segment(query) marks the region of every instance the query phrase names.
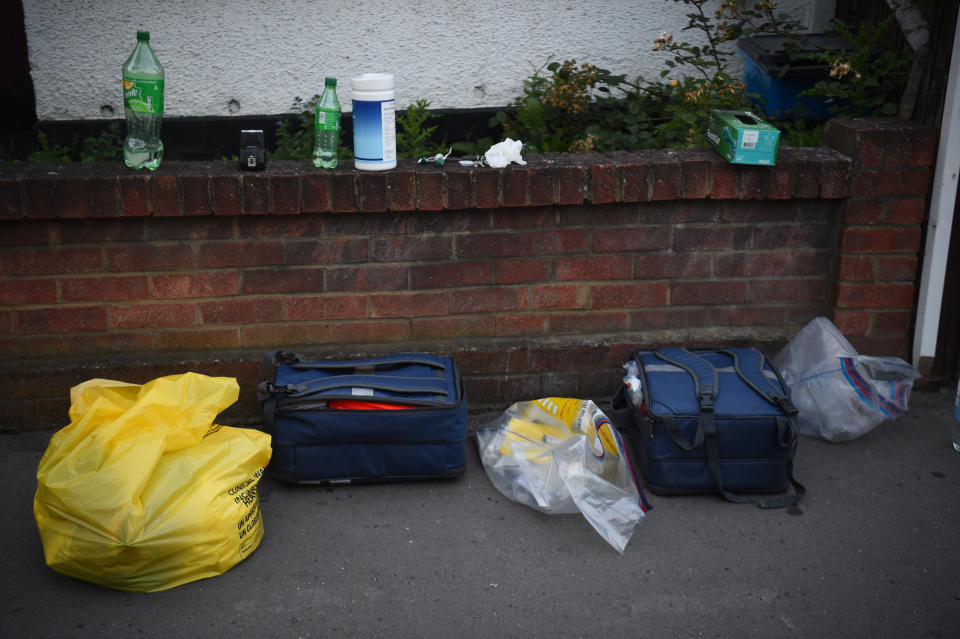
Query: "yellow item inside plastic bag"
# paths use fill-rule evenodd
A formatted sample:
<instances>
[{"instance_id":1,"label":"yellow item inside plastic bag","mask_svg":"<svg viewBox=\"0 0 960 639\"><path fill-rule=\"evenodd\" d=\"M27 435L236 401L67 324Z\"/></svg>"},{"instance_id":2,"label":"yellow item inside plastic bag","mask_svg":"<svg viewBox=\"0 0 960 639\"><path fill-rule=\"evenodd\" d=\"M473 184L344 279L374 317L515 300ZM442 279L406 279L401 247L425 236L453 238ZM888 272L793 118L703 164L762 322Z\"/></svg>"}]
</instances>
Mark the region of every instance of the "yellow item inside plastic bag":
<instances>
[{"instance_id":1,"label":"yellow item inside plastic bag","mask_svg":"<svg viewBox=\"0 0 960 639\"><path fill-rule=\"evenodd\" d=\"M257 486L271 455L270 436L258 431L214 425L215 417L238 399L239 389L235 379L189 373L156 379L142 386L101 379L90 380L71 389L70 424L54 434L38 467L34 509L47 565L60 573L122 590L150 592L221 574L255 551L264 533Z\"/></svg>"}]
</instances>

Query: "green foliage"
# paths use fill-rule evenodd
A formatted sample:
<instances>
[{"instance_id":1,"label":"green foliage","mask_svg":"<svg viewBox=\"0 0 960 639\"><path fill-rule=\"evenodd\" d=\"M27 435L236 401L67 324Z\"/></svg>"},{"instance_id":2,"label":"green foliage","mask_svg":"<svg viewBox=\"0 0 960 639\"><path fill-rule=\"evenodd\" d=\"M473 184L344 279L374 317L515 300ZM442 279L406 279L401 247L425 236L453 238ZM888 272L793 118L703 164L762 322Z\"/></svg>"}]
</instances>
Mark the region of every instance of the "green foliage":
<instances>
[{"instance_id":1,"label":"green foliage","mask_svg":"<svg viewBox=\"0 0 960 639\"><path fill-rule=\"evenodd\" d=\"M725 0L712 14L705 9L711 0L672 0L688 6L687 23L682 30L697 33L700 44L690 44L663 32L653 43L653 51L666 56L657 81L631 80L587 63L577 65L575 60L549 63L524 81L522 94L490 120L490 126L500 126L504 136L522 140L533 151L601 151L703 146L711 109L757 109L743 82L731 76L730 65L736 49L730 44L740 38L758 34L774 34L787 38L785 48L795 62L812 60L830 65L833 78L800 95L824 95L832 112L837 115L896 114L892 98L900 90L910 60L890 51L871 58L890 20L877 27L866 25L854 31L837 20L831 27L852 45L846 58L825 50L811 54L801 33L802 25L776 9L776 1ZM823 128L799 122L782 124L788 144L817 145Z\"/></svg>"},{"instance_id":2,"label":"green foliage","mask_svg":"<svg viewBox=\"0 0 960 639\"><path fill-rule=\"evenodd\" d=\"M851 117L877 115L894 116L899 111L898 96L906 80L912 61L912 55L899 53L879 48L882 38L893 22L894 15L876 25L865 23L856 31L838 19L831 23L831 30L842 36L847 43L846 51L840 52L825 49L806 54L804 58L830 65L830 79L817 82L812 89L802 92L801 96L824 96L828 111L833 115Z\"/></svg>"},{"instance_id":3,"label":"green foliage","mask_svg":"<svg viewBox=\"0 0 960 639\"><path fill-rule=\"evenodd\" d=\"M397 129L396 141L398 158L410 158L414 159L438 153L444 153L450 148L444 144L430 144L430 139L438 127L434 126L424 126L430 121L441 117L437 114L426 111L431 102L419 99L404 112L398 113L396 117Z\"/></svg>"},{"instance_id":4,"label":"green foliage","mask_svg":"<svg viewBox=\"0 0 960 639\"><path fill-rule=\"evenodd\" d=\"M89 136L83 140L83 145L79 152L80 162L110 161L122 159L124 139L118 122L113 122L97 136Z\"/></svg>"},{"instance_id":5,"label":"green foliage","mask_svg":"<svg viewBox=\"0 0 960 639\"><path fill-rule=\"evenodd\" d=\"M63 163L70 162L69 149L62 145L55 143L51 143L47 135L42 131L38 131L37 136L38 149L33 151L28 155L27 160L32 163Z\"/></svg>"},{"instance_id":6,"label":"green foliage","mask_svg":"<svg viewBox=\"0 0 960 639\"><path fill-rule=\"evenodd\" d=\"M306 103L299 96L295 97L291 108L298 113L298 117L293 120L278 121L276 131L276 141L274 150L269 155L270 159L277 160L296 160L312 158L315 140L315 122L316 104L321 96L315 93Z\"/></svg>"}]
</instances>

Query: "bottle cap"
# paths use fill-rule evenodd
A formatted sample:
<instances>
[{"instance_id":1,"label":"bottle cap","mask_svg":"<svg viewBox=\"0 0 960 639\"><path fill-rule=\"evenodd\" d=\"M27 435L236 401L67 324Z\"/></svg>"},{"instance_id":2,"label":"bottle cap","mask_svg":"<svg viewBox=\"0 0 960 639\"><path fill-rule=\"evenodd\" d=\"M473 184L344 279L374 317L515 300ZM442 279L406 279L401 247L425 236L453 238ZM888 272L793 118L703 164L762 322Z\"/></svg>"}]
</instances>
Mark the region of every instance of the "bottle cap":
<instances>
[{"instance_id":1,"label":"bottle cap","mask_svg":"<svg viewBox=\"0 0 960 639\"><path fill-rule=\"evenodd\" d=\"M337 83L337 82L336 78L329 77L325 77L325 86L331 86L335 87Z\"/></svg>"},{"instance_id":2,"label":"bottle cap","mask_svg":"<svg viewBox=\"0 0 960 639\"><path fill-rule=\"evenodd\" d=\"M137 37L138 41L149 41L150 37L150 35L149 31L145 31L139 30L137 32Z\"/></svg>"}]
</instances>

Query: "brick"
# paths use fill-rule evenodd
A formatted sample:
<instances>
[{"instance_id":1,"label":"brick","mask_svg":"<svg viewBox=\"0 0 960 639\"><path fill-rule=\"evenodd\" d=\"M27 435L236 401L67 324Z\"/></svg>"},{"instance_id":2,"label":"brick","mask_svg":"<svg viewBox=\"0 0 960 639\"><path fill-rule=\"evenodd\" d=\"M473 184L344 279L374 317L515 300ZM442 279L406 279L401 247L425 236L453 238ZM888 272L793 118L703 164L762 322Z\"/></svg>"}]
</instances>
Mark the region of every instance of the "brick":
<instances>
[{"instance_id":1,"label":"brick","mask_svg":"<svg viewBox=\"0 0 960 639\"><path fill-rule=\"evenodd\" d=\"M667 150L661 151L650 151L646 154L651 161L652 179L652 200L672 200L679 199L681 192L682 169L675 151Z\"/></svg>"},{"instance_id":2,"label":"brick","mask_svg":"<svg viewBox=\"0 0 960 639\"><path fill-rule=\"evenodd\" d=\"M831 320L840 332L845 335L865 335L868 331L871 324L871 313L863 311L837 311Z\"/></svg>"},{"instance_id":3,"label":"brick","mask_svg":"<svg viewBox=\"0 0 960 639\"><path fill-rule=\"evenodd\" d=\"M359 175L360 203L360 210L366 212L382 212L387 210L388 193L387 192L387 175L381 172L364 172Z\"/></svg>"},{"instance_id":4,"label":"brick","mask_svg":"<svg viewBox=\"0 0 960 639\"><path fill-rule=\"evenodd\" d=\"M590 306L589 287L581 285L559 285L551 284L536 286L533 291L532 307L539 310L586 308Z\"/></svg>"},{"instance_id":5,"label":"brick","mask_svg":"<svg viewBox=\"0 0 960 639\"><path fill-rule=\"evenodd\" d=\"M196 351L229 350L239 348L241 344L239 328L234 327L230 328L191 328L187 330L165 330L156 332L155 342L157 351Z\"/></svg>"},{"instance_id":6,"label":"brick","mask_svg":"<svg viewBox=\"0 0 960 639\"><path fill-rule=\"evenodd\" d=\"M527 205L527 170L522 168L514 167L509 167L502 170L502 206L518 207Z\"/></svg>"},{"instance_id":7,"label":"brick","mask_svg":"<svg viewBox=\"0 0 960 639\"><path fill-rule=\"evenodd\" d=\"M766 194L769 167L747 166L738 166L739 179L738 196L739 199L762 199Z\"/></svg>"},{"instance_id":8,"label":"brick","mask_svg":"<svg viewBox=\"0 0 960 639\"><path fill-rule=\"evenodd\" d=\"M495 331L497 335L504 336L539 335L548 334L548 320L545 316L536 314L520 315L511 315L497 314Z\"/></svg>"},{"instance_id":9,"label":"brick","mask_svg":"<svg viewBox=\"0 0 960 639\"><path fill-rule=\"evenodd\" d=\"M885 207L883 198L850 198L846 203L844 210L844 223L851 225L867 225L882 224L885 218L884 211Z\"/></svg>"},{"instance_id":10,"label":"brick","mask_svg":"<svg viewBox=\"0 0 960 639\"><path fill-rule=\"evenodd\" d=\"M57 302L57 282L53 279L0 279L0 307L18 306L40 304L51 304ZM9 314L3 314L4 319L9 320Z\"/></svg>"},{"instance_id":11,"label":"brick","mask_svg":"<svg viewBox=\"0 0 960 639\"><path fill-rule=\"evenodd\" d=\"M500 206L500 181L501 171L487 170L482 170L475 173L476 187L476 206L479 208L496 208Z\"/></svg>"},{"instance_id":12,"label":"brick","mask_svg":"<svg viewBox=\"0 0 960 639\"><path fill-rule=\"evenodd\" d=\"M729 199L736 198L738 194L738 173L734 165L727 162L719 162L714 164L711 183L710 197L714 199Z\"/></svg>"},{"instance_id":13,"label":"brick","mask_svg":"<svg viewBox=\"0 0 960 639\"><path fill-rule=\"evenodd\" d=\"M441 170L437 168L425 168L417 172L417 183L418 199L417 206L418 210L428 210L435 211L443 209L443 174Z\"/></svg>"},{"instance_id":14,"label":"brick","mask_svg":"<svg viewBox=\"0 0 960 639\"><path fill-rule=\"evenodd\" d=\"M414 289L437 288L442 288L471 285L488 284L492 282L493 263L488 261L486 262L452 262L410 267L410 287Z\"/></svg>"},{"instance_id":15,"label":"brick","mask_svg":"<svg viewBox=\"0 0 960 639\"><path fill-rule=\"evenodd\" d=\"M208 242L199 245L197 252L197 261L199 268L220 268L246 266L278 265L283 263L284 253L284 244L279 241L268 241L262 242L252 241L232 242Z\"/></svg>"},{"instance_id":16,"label":"brick","mask_svg":"<svg viewBox=\"0 0 960 639\"><path fill-rule=\"evenodd\" d=\"M581 204L585 199L585 176L583 167L579 166L560 166L556 169L558 188L557 204L564 205Z\"/></svg>"},{"instance_id":17,"label":"brick","mask_svg":"<svg viewBox=\"0 0 960 639\"><path fill-rule=\"evenodd\" d=\"M798 279L764 280L750 282L750 299L756 303L778 303L807 301L812 302L818 302L826 299L826 290L827 284L824 278Z\"/></svg>"},{"instance_id":18,"label":"brick","mask_svg":"<svg viewBox=\"0 0 960 639\"><path fill-rule=\"evenodd\" d=\"M17 332L25 334L62 333L96 331L107 329L106 311L100 306L57 306L17 311L15 317Z\"/></svg>"},{"instance_id":19,"label":"brick","mask_svg":"<svg viewBox=\"0 0 960 639\"><path fill-rule=\"evenodd\" d=\"M31 178L24 181L26 200L26 217L33 219L48 219L56 217L55 192L55 183L52 179Z\"/></svg>"},{"instance_id":20,"label":"brick","mask_svg":"<svg viewBox=\"0 0 960 639\"><path fill-rule=\"evenodd\" d=\"M674 250L681 252L696 251L719 250L732 248L734 244L734 229L729 226L719 226L713 225L701 227L686 226L675 229L674 234Z\"/></svg>"},{"instance_id":21,"label":"brick","mask_svg":"<svg viewBox=\"0 0 960 639\"><path fill-rule=\"evenodd\" d=\"M364 318L367 314L367 299L361 295L325 295L314 297L298 297L287 300L287 309L288 319L293 321L331 319L347 319Z\"/></svg>"},{"instance_id":22,"label":"brick","mask_svg":"<svg viewBox=\"0 0 960 639\"><path fill-rule=\"evenodd\" d=\"M341 321L331 324L329 328L329 341L335 343L351 343L364 344L405 341L411 339L412 335L410 322L406 320L388 320L386 321L351 321L347 322ZM313 344L324 340L312 340Z\"/></svg>"},{"instance_id":23,"label":"brick","mask_svg":"<svg viewBox=\"0 0 960 639\"><path fill-rule=\"evenodd\" d=\"M863 355L882 357L899 357L907 360L909 356L910 340L907 336L890 336L868 337L850 336L849 339L856 350Z\"/></svg>"},{"instance_id":24,"label":"brick","mask_svg":"<svg viewBox=\"0 0 960 639\"><path fill-rule=\"evenodd\" d=\"M497 209L491 212L492 220L492 228L497 229L537 229L549 233L548 229L563 225L557 225L556 210L551 207L537 207L535 208L509 209Z\"/></svg>"},{"instance_id":25,"label":"brick","mask_svg":"<svg viewBox=\"0 0 960 639\"><path fill-rule=\"evenodd\" d=\"M925 167L921 169L886 169L871 171L862 171L855 174L852 180L851 195L876 196L906 195L921 196L926 195L930 186L931 176L931 171Z\"/></svg>"},{"instance_id":26,"label":"brick","mask_svg":"<svg viewBox=\"0 0 960 639\"><path fill-rule=\"evenodd\" d=\"M529 182L529 204L532 206L550 206L554 204L555 198L554 178L555 170L553 166L530 166L527 171Z\"/></svg>"},{"instance_id":27,"label":"brick","mask_svg":"<svg viewBox=\"0 0 960 639\"><path fill-rule=\"evenodd\" d=\"M276 267L277 268L244 270L241 275L240 293L254 295L270 295L286 293L316 293L324 291L324 270L319 268L298 268Z\"/></svg>"},{"instance_id":28,"label":"brick","mask_svg":"<svg viewBox=\"0 0 960 639\"><path fill-rule=\"evenodd\" d=\"M510 284L545 281L549 278L550 267L547 261L540 259L512 260L508 259L503 259L494 261L494 279L497 284Z\"/></svg>"},{"instance_id":29,"label":"brick","mask_svg":"<svg viewBox=\"0 0 960 639\"><path fill-rule=\"evenodd\" d=\"M876 252L880 253L893 252L915 252L919 250L921 239L921 229L891 229L885 228L863 229L846 229L842 230L841 245L841 252L846 253L867 253Z\"/></svg>"},{"instance_id":30,"label":"brick","mask_svg":"<svg viewBox=\"0 0 960 639\"><path fill-rule=\"evenodd\" d=\"M608 280L629 279L632 275L632 256L590 256L567 258L557 258L554 262L555 277L557 281L599 280Z\"/></svg>"},{"instance_id":31,"label":"brick","mask_svg":"<svg viewBox=\"0 0 960 639\"><path fill-rule=\"evenodd\" d=\"M56 181L56 194L57 204L56 213L58 218L86 218L88 213L86 197L86 181L78 178L63 178Z\"/></svg>"},{"instance_id":32,"label":"brick","mask_svg":"<svg viewBox=\"0 0 960 639\"><path fill-rule=\"evenodd\" d=\"M793 172L793 167L778 164L777 166L769 168L767 178L767 187L766 198L774 200L784 200L792 198Z\"/></svg>"},{"instance_id":33,"label":"brick","mask_svg":"<svg viewBox=\"0 0 960 639\"><path fill-rule=\"evenodd\" d=\"M89 201L88 216L93 217L116 217L118 213L119 201L118 193L117 178L95 177L88 180L88 191Z\"/></svg>"},{"instance_id":34,"label":"brick","mask_svg":"<svg viewBox=\"0 0 960 639\"><path fill-rule=\"evenodd\" d=\"M239 291L239 275L235 272L202 272L182 274L160 275L153 276L153 294L156 299L200 298L236 295Z\"/></svg>"},{"instance_id":35,"label":"brick","mask_svg":"<svg viewBox=\"0 0 960 639\"><path fill-rule=\"evenodd\" d=\"M895 200L887 200L886 222L890 224L922 224L926 210L926 203L925 199L919 198Z\"/></svg>"},{"instance_id":36,"label":"brick","mask_svg":"<svg viewBox=\"0 0 960 639\"><path fill-rule=\"evenodd\" d=\"M331 177L331 211L339 213L348 212L354 212L358 210L357 201L356 173L334 172Z\"/></svg>"},{"instance_id":37,"label":"brick","mask_svg":"<svg viewBox=\"0 0 960 639\"><path fill-rule=\"evenodd\" d=\"M825 247L832 246L832 230L827 224L808 224L783 224L776 226L766 226L757 228L754 233L753 248L760 249L798 248L815 247Z\"/></svg>"},{"instance_id":38,"label":"brick","mask_svg":"<svg viewBox=\"0 0 960 639\"><path fill-rule=\"evenodd\" d=\"M330 211L329 201L330 187L329 183L330 173L326 171L308 171L301 174L302 191L301 210L305 213L320 213Z\"/></svg>"},{"instance_id":39,"label":"brick","mask_svg":"<svg viewBox=\"0 0 960 639\"><path fill-rule=\"evenodd\" d=\"M373 318L406 317L419 317L435 315L444 315L447 311L447 306L442 293L438 292L419 292L415 293L386 294L378 295L369 299L369 316Z\"/></svg>"},{"instance_id":40,"label":"brick","mask_svg":"<svg viewBox=\"0 0 960 639\"><path fill-rule=\"evenodd\" d=\"M664 279L702 279L711 275L711 267L712 261L710 255L692 254L676 254L672 255L643 255L635 257L634 277L645 280Z\"/></svg>"},{"instance_id":41,"label":"brick","mask_svg":"<svg viewBox=\"0 0 960 639\"><path fill-rule=\"evenodd\" d=\"M708 197L710 190L710 184L714 165L717 163L715 159L716 155L712 151L692 150L685 153L681 159L681 173L679 194L682 199L702 199Z\"/></svg>"},{"instance_id":42,"label":"brick","mask_svg":"<svg viewBox=\"0 0 960 639\"><path fill-rule=\"evenodd\" d=\"M643 202L650 201L652 197L652 190L651 181L653 173L647 163L642 161L633 161L624 164L621 168L622 182L622 202Z\"/></svg>"},{"instance_id":43,"label":"brick","mask_svg":"<svg viewBox=\"0 0 960 639\"><path fill-rule=\"evenodd\" d=\"M634 228L603 229L594 232L594 250L599 253L660 250L669 248L672 244L673 238L673 227L665 225L642 225Z\"/></svg>"},{"instance_id":44,"label":"brick","mask_svg":"<svg viewBox=\"0 0 960 639\"><path fill-rule=\"evenodd\" d=\"M212 199L212 180L206 176L192 176L186 175L179 178L183 201L183 214L189 216L201 216L208 215L213 212Z\"/></svg>"},{"instance_id":45,"label":"brick","mask_svg":"<svg viewBox=\"0 0 960 639\"><path fill-rule=\"evenodd\" d=\"M110 276L95 278L65 278L60 281L61 294L63 301L71 302L114 301L139 300L149 298L149 286L147 276Z\"/></svg>"},{"instance_id":46,"label":"brick","mask_svg":"<svg viewBox=\"0 0 960 639\"><path fill-rule=\"evenodd\" d=\"M405 290L410 287L407 267L375 267L365 265L354 268L339 268L327 270L325 278L325 290L333 292L364 291L392 291Z\"/></svg>"},{"instance_id":47,"label":"brick","mask_svg":"<svg viewBox=\"0 0 960 639\"><path fill-rule=\"evenodd\" d=\"M153 215L158 217L181 216L179 184L175 175L152 175L149 181L151 208Z\"/></svg>"},{"instance_id":48,"label":"brick","mask_svg":"<svg viewBox=\"0 0 960 639\"><path fill-rule=\"evenodd\" d=\"M718 326L778 326L783 324L785 320L785 313L783 307L753 306L745 306L743 307L719 307L711 310L709 325Z\"/></svg>"},{"instance_id":49,"label":"brick","mask_svg":"<svg viewBox=\"0 0 960 639\"><path fill-rule=\"evenodd\" d=\"M218 175L210 178L212 198L212 212L217 215L240 215L243 211L243 194L241 181L239 177Z\"/></svg>"},{"instance_id":50,"label":"brick","mask_svg":"<svg viewBox=\"0 0 960 639\"><path fill-rule=\"evenodd\" d=\"M905 310L887 312L879 311L875 312L871 335L909 335L913 324L913 309L903 309Z\"/></svg>"},{"instance_id":51,"label":"brick","mask_svg":"<svg viewBox=\"0 0 960 639\"><path fill-rule=\"evenodd\" d=\"M850 167L849 163L840 159L834 161L824 160L821 167L820 188L820 197L828 199L846 197L850 188ZM853 194L858 195L855 191Z\"/></svg>"},{"instance_id":52,"label":"brick","mask_svg":"<svg viewBox=\"0 0 960 639\"><path fill-rule=\"evenodd\" d=\"M30 250L26 249L8 253L6 262L9 275L49 275L82 273L100 271L103 267L103 252L99 249L87 249L56 248L52 249Z\"/></svg>"},{"instance_id":53,"label":"brick","mask_svg":"<svg viewBox=\"0 0 960 639\"><path fill-rule=\"evenodd\" d=\"M281 263L289 265L321 265L355 263L364 261L368 259L368 242L365 238L347 239L324 239L314 240L291 241L284 244L284 251Z\"/></svg>"},{"instance_id":54,"label":"brick","mask_svg":"<svg viewBox=\"0 0 960 639\"><path fill-rule=\"evenodd\" d=\"M847 282L866 281L873 281L875 277L874 264L874 260L869 257L855 257L847 255L843 257L840 262L840 267L838 277L839 281Z\"/></svg>"},{"instance_id":55,"label":"brick","mask_svg":"<svg viewBox=\"0 0 960 639\"><path fill-rule=\"evenodd\" d=\"M22 199L22 181L18 179L14 179L0 178L0 219L9 220L18 219L24 216L24 205Z\"/></svg>"},{"instance_id":56,"label":"brick","mask_svg":"<svg viewBox=\"0 0 960 639\"><path fill-rule=\"evenodd\" d=\"M913 282L917 280L919 261L917 257L913 256L888 256L879 258L879 269L878 280L886 282L900 281L907 282Z\"/></svg>"},{"instance_id":57,"label":"brick","mask_svg":"<svg viewBox=\"0 0 960 639\"><path fill-rule=\"evenodd\" d=\"M269 191L270 181L269 174L261 172L249 172L244 174L241 180L242 186L243 214L266 214L270 212L270 195Z\"/></svg>"},{"instance_id":58,"label":"brick","mask_svg":"<svg viewBox=\"0 0 960 639\"><path fill-rule=\"evenodd\" d=\"M462 167L449 166L444 170L444 199L447 209L455 210L466 209L472 207L472 176L470 171Z\"/></svg>"},{"instance_id":59,"label":"brick","mask_svg":"<svg viewBox=\"0 0 960 639\"><path fill-rule=\"evenodd\" d=\"M545 371L586 370L603 367L606 363L606 356L605 347L599 346L568 346L561 348L546 348L535 350L530 353L530 363L533 370Z\"/></svg>"},{"instance_id":60,"label":"brick","mask_svg":"<svg viewBox=\"0 0 960 639\"><path fill-rule=\"evenodd\" d=\"M126 176L117 177L119 191L120 213L123 217L141 217L150 215L148 187L148 177L143 175Z\"/></svg>"},{"instance_id":61,"label":"brick","mask_svg":"<svg viewBox=\"0 0 960 639\"><path fill-rule=\"evenodd\" d=\"M629 329L630 315L626 312L592 312L588 313L578 312L570 314L554 314L549 317L550 327L550 333L557 334L582 333L592 335L603 333L623 331Z\"/></svg>"},{"instance_id":62,"label":"brick","mask_svg":"<svg viewBox=\"0 0 960 639\"><path fill-rule=\"evenodd\" d=\"M742 281L703 281L701 282L674 282L670 288L670 303L674 305L694 305L699 304L710 305L743 303L748 301L748 294L747 283Z\"/></svg>"},{"instance_id":63,"label":"brick","mask_svg":"<svg viewBox=\"0 0 960 639\"><path fill-rule=\"evenodd\" d=\"M585 230L544 230L535 235L535 243L532 253L542 255L551 255L581 253L589 251L591 245L589 233Z\"/></svg>"},{"instance_id":64,"label":"brick","mask_svg":"<svg viewBox=\"0 0 960 639\"><path fill-rule=\"evenodd\" d=\"M482 313L525 310L527 306L527 292L525 288L502 287L493 288L485 287L481 288L459 287L443 293L447 305L448 313L454 314L461 313Z\"/></svg>"},{"instance_id":65,"label":"brick","mask_svg":"<svg viewBox=\"0 0 960 639\"><path fill-rule=\"evenodd\" d=\"M495 334L495 323L493 317L469 317L467 318L436 318L414 319L411 324L411 337L415 339L427 340L454 339L468 337L488 337Z\"/></svg>"},{"instance_id":66,"label":"brick","mask_svg":"<svg viewBox=\"0 0 960 639\"><path fill-rule=\"evenodd\" d=\"M406 171L391 171L387 173L388 209L392 211L411 211L416 210L416 174L411 170Z\"/></svg>"},{"instance_id":67,"label":"brick","mask_svg":"<svg viewBox=\"0 0 960 639\"><path fill-rule=\"evenodd\" d=\"M116 249L108 249L106 254L107 270L114 272L128 272L191 269L195 267L196 262L192 246L183 245L154 245L148 246L127 247Z\"/></svg>"},{"instance_id":68,"label":"brick","mask_svg":"<svg viewBox=\"0 0 960 639\"><path fill-rule=\"evenodd\" d=\"M668 300L668 285L664 283L634 282L630 283L611 285L594 285L590 287L591 299L591 308L595 309L656 307L666 305Z\"/></svg>"},{"instance_id":69,"label":"brick","mask_svg":"<svg viewBox=\"0 0 960 639\"><path fill-rule=\"evenodd\" d=\"M278 322L283 319L283 304L279 299L273 298L264 299L220 300L209 302L204 302L198 305L200 312L200 323L205 324L257 324L261 322Z\"/></svg>"},{"instance_id":70,"label":"brick","mask_svg":"<svg viewBox=\"0 0 960 639\"><path fill-rule=\"evenodd\" d=\"M602 163L592 164L589 168L590 181L589 194L590 201L595 204L603 204L617 202L617 167L613 163L607 162Z\"/></svg>"},{"instance_id":71,"label":"brick","mask_svg":"<svg viewBox=\"0 0 960 639\"><path fill-rule=\"evenodd\" d=\"M812 199L819 197L820 185L820 169L819 165L807 150L794 148L790 150L794 161L790 167L791 171L791 193L794 198Z\"/></svg>"},{"instance_id":72,"label":"brick","mask_svg":"<svg viewBox=\"0 0 960 639\"><path fill-rule=\"evenodd\" d=\"M452 238L448 236L414 236L390 236L374 238L371 245L370 260L378 262L437 260L449 259L452 253Z\"/></svg>"},{"instance_id":73,"label":"brick","mask_svg":"<svg viewBox=\"0 0 960 639\"><path fill-rule=\"evenodd\" d=\"M837 298L836 305L841 308L883 308L887 309L898 308L913 308L914 286L910 284L899 285L895 284L873 285L839 284L837 288Z\"/></svg>"},{"instance_id":74,"label":"brick","mask_svg":"<svg viewBox=\"0 0 960 639\"><path fill-rule=\"evenodd\" d=\"M329 335L326 323L311 324L302 322L295 324L266 324L259 326L250 326L240 327L240 337L241 345L245 348L268 349L275 349L278 344L294 345L303 344L319 344L327 342Z\"/></svg>"},{"instance_id":75,"label":"brick","mask_svg":"<svg viewBox=\"0 0 960 639\"><path fill-rule=\"evenodd\" d=\"M270 177L271 212L282 215L296 214L300 212L301 200L300 174L291 170L287 172L273 172Z\"/></svg>"},{"instance_id":76,"label":"brick","mask_svg":"<svg viewBox=\"0 0 960 639\"><path fill-rule=\"evenodd\" d=\"M461 258L488 258L518 256L529 256L531 247L535 241L535 234L531 232L527 233L519 232L498 232L494 233L484 233L456 236L455 256Z\"/></svg>"}]
</instances>

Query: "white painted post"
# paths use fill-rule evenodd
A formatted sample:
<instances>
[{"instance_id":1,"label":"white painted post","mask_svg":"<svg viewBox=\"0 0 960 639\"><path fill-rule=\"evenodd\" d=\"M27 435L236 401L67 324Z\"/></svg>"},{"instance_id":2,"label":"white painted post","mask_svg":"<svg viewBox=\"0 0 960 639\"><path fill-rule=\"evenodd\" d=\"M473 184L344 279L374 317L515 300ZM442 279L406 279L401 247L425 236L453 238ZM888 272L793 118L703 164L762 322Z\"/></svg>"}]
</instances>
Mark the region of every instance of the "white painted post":
<instances>
[{"instance_id":1,"label":"white painted post","mask_svg":"<svg viewBox=\"0 0 960 639\"><path fill-rule=\"evenodd\" d=\"M913 365L922 372L929 368L935 355L942 302L944 295L944 282L960 172L960 81L960 16L958 16L958 29L955 33L936 163L924 254L913 349ZM960 291L950 291L950 295L958 295Z\"/></svg>"}]
</instances>

